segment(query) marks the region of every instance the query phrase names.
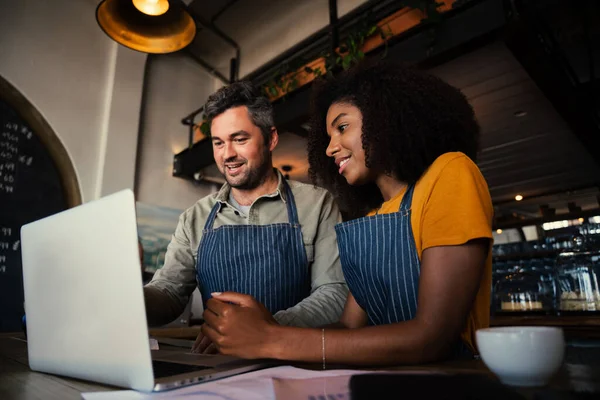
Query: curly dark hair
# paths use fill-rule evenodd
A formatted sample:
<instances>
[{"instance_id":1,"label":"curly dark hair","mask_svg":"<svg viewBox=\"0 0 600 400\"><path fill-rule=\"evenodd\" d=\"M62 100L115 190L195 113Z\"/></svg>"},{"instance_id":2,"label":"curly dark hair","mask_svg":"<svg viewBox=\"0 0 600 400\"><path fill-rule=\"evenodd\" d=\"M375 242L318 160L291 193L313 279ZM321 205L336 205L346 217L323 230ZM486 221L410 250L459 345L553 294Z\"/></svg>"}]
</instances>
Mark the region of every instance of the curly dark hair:
<instances>
[{"instance_id":1,"label":"curly dark hair","mask_svg":"<svg viewBox=\"0 0 600 400\"><path fill-rule=\"evenodd\" d=\"M461 151L475 162L479 143L479 127L472 108L462 92L434 76L410 66L384 61L372 63L363 63L332 78L319 80L314 83L311 101L311 117L308 141L309 175L314 183L325 187L337 196L340 208L346 219L363 216L384 201L375 183L351 187L339 173L333 159L326 155L326 149L329 143L326 127L326 117L329 107L335 103L348 103L358 108L362 114L362 142L367 167L379 169L409 184L415 183L438 156L448 152Z\"/></svg>"}]
</instances>

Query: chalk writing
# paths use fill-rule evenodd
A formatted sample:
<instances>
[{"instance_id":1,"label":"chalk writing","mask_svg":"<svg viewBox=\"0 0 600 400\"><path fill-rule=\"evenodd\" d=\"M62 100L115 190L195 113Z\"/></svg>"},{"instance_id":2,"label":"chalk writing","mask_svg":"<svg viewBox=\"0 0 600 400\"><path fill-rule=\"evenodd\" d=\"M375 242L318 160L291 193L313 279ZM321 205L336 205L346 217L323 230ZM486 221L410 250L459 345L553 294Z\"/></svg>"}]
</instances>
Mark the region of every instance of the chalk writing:
<instances>
[{"instance_id":1,"label":"chalk writing","mask_svg":"<svg viewBox=\"0 0 600 400\"><path fill-rule=\"evenodd\" d=\"M6 122L5 124L5 128L15 131L18 131L19 125L16 123Z\"/></svg>"},{"instance_id":2,"label":"chalk writing","mask_svg":"<svg viewBox=\"0 0 600 400\"><path fill-rule=\"evenodd\" d=\"M67 208L66 202L59 173L42 137L54 134L42 126L40 132L33 132L22 116L28 114L16 109L3 98L0 101L0 310L0 330L16 331L21 327L20 315L23 311L22 274L20 270L22 266L20 234L20 228L25 224L59 212ZM0 92L3 85L2 77L0 78Z\"/></svg>"},{"instance_id":3,"label":"chalk writing","mask_svg":"<svg viewBox=\"0 0 600 400\"><path fill-rule=\"evenodd\" d=\"M6 185L6 184L0 182L0 193L12 194L14 191L14 187L10 185Z\"/></svg>"},{"instance_id":4,"label":"chalk writing","mask_svg":"<svg viewBox=\"0 0 600 400\"><path fill-rule=\"evenodd\" d=\"M8 183L12 183L16 180L15 179L14 175L0 170L0 182Z\"/></svg>"},{"instance_id":5,"label":"chalk writing","mask_svg":"<svg viewBox=\"0 0 600 400\"><path fill-rule=\"evenodd\" d=\"M24 155L21 156L20 155L18 161L28 166L32 165L33 157Z\"/></svg>"},{"instance_id":6,"label":"chalk writing","mask_svg":"<svg viewBox=\"0 0 600 400\"><path fill-rule=\"evenodd\" d=\"M18 153L18 149L17 145L7 141L3 141L1 142L0 143L0 149L3 149L1 150L11 153L16 154Z\"/></svg>"},{"instance_id":7,"label":"chalk writing","mask_svg":"<svg viewBox=\"0 0 600 400\"><path fill-rule=\"evenodd\" d=\"M19 239L11 243L10 241L0 241L0 273L3 274L7 272L7 266L11 261L6 251L10 252L11 250L15 252L19 250L20 241ZM10 238L15 230L10 227L0 227L0 236L6 238Z\"/></svg>"},{"instance_id":8,"label":"chalk writing","mask_svg":"<svg viewBox=\"0 0 600 400\"><path fill-rule=\"evenodd\" d=\"M10 251L12 249L14 252L14 242L11 247L10 241L2 241L0 244L0 274L3 274L7 272L7 265L9 265L11 260L6 252L6 250ZM9 238L12 236L14 229L10 227L0 227L0 237Z\"/></svg>"},{"instance_id":9,"label":"chalk writing","mask_svg":"<svg viewBox=\"0 0 600 400\"><path fill-rule=\"evenodd\" d=\"M32 138L33 134L29 128L25 126L20 126L19 124L11 122L6 122L4 125L4 132L10 133L10 131L11 131L19 133L23 136L28 140Z\"/></svg>"},{"instance_id":10,"label":"chalk writing","mask_svg":"<svg viewBox=\"0 0 600 400\"><path fill-rule=\"evenodd\" d=\"M14 171L15 169L15 164L11 162L3 162L5 163L0 163L0 171Z\"/></svg>"},{"instance_id":11,"label":"chalk writing","mask_svg":"<svg viewBox=\"0 0 600 400\"><path fill-rule=\"evenodd\" d=\"M31 139L31 138L33 134L27 127L23 126L21 128L21 134L27 138L28 140Z\"/></svg>"},{"instance_id":12,"label":"chalk writing","mask_svg":"<svg viewBox=\"0 0 600 400\"><path fill-rule=\"evenodd\" d=\"M5 140L13 142L18 142L19 140L19 136L16 134L12 133L8 131L5 131L1 133L0 137L4 139Z\"/></svg>"}]
</instances>

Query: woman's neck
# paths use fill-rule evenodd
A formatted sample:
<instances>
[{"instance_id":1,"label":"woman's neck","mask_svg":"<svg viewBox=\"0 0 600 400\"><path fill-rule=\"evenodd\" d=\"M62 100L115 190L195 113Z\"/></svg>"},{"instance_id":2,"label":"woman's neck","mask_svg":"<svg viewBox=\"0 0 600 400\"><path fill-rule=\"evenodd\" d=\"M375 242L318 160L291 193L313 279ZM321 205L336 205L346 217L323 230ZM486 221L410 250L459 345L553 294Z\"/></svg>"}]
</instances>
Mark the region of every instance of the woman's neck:
<instances>
[{"instance_id":1,"label":"woman's neck","mask_svg":"<svg viewBox=\"0 0 600 400\"><path fill-rule=\"evenodd\" d=\"M404 182L400 181L394 177L386 174L381 174L374 180L379 189L385 202L388 201L401 191L401 190L408 185Z\"/></svg>"}]
</instances>

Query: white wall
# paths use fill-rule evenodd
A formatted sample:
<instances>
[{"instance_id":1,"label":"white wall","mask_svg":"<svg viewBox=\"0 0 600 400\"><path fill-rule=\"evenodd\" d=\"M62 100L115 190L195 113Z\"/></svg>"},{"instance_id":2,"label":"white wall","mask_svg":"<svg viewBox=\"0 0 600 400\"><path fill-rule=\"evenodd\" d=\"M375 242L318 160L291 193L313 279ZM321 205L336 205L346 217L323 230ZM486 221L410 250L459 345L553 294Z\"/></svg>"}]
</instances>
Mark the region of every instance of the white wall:
<instances>
[{"instance_id":1,"label":"white wall","mask_svg":"<svg viewBox=\"0 0 600 400\"><path fill-rule=\"evenodd\" d=\"M21 92L45 118L65 147L75 167L84 202L123 188L133 188L136 147L145 54L134 52L116 44L101 31L95 19L96 0L0 0L0 74Z\"/></svg>"},{"instance_id":2,"label":"white wall","mask_svg":"<svg viewBox=\"0 0 600 400\"><path fill-rule=\"evenodd\" d=\"M188 146L188 128L180 123L182 118L202 106L215 87L214 78L189 57L179 53L165 55L153 55L148 57L141 121L138 168L136 182L136 200L146 203L183 210L194 204L199 199L219 189L217 185L206 183L197 183L172 176L173 156Z\"/></svg>"},{"instance_id":3,"label":"white wall","mask_svg":"<svg viewBox=\"0 0 600 400\"><path fill-rule=\"evenodd\" d=\"M114 72L109 79L109 91L105 100L107 105L100 148L100 162L98 173L96 197L103 196L125 188L134 189L136 157L138 149L138 138L144 79L144 67L147 55L130 50L119 45L115 46L117 56L113 68Z\"/></svg>"}]
</instances>

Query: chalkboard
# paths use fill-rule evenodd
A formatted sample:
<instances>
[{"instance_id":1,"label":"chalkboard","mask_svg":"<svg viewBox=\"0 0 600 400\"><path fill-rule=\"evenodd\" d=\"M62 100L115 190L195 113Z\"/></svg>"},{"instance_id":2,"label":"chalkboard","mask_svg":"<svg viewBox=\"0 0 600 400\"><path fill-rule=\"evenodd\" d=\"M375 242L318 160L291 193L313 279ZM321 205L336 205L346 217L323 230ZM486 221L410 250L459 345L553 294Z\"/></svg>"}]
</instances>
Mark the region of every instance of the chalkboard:
<instances>
[{"instance_id":1,"label":"chalkboard","mask_svg":"<svg viewBox=\"0 0 600 400\"><path fill-rule=\"evenodd\" d=\"M81 202L78 188L73 195L73 178L76 184L75 174L64 149L53 132L37 110L13 87L0 77L0 331L17 331L21 329L21 318L24 312L24 303L20 240L20 229L22 225L62 211ZM63 173L73 175L66 178ZM66 162L70 168L65 167Z\"/></svg>"}]
</instances>

